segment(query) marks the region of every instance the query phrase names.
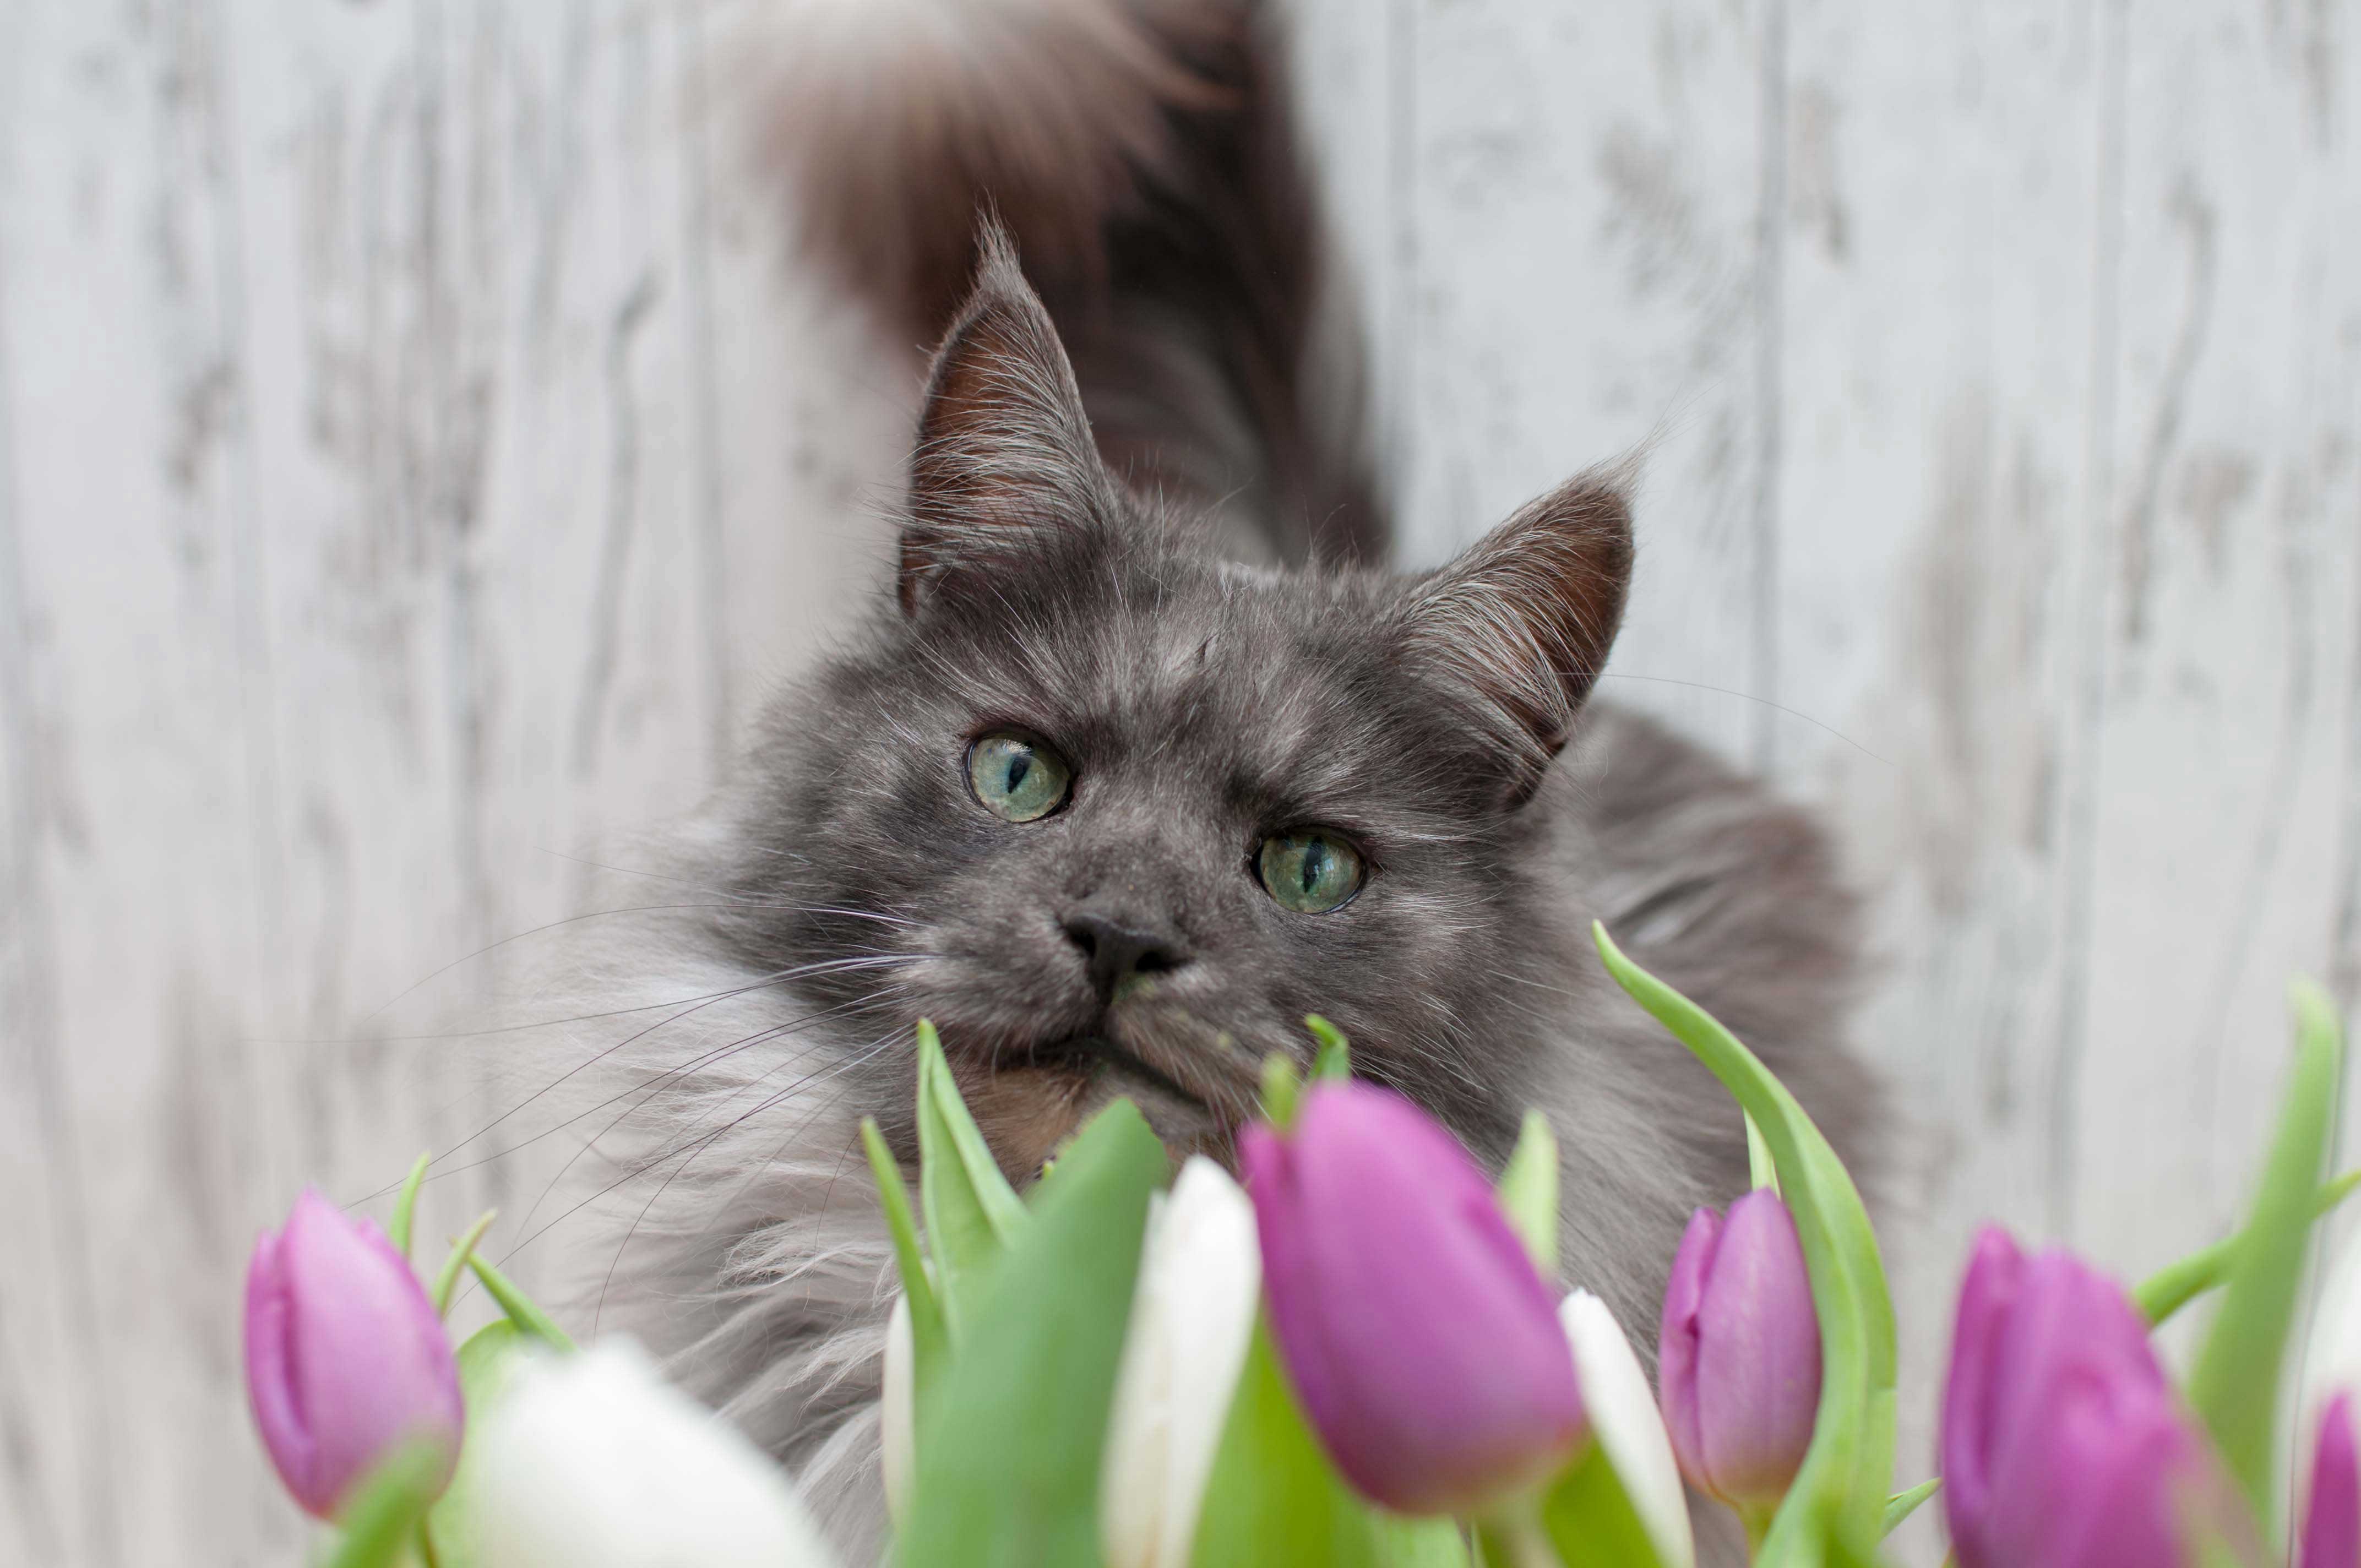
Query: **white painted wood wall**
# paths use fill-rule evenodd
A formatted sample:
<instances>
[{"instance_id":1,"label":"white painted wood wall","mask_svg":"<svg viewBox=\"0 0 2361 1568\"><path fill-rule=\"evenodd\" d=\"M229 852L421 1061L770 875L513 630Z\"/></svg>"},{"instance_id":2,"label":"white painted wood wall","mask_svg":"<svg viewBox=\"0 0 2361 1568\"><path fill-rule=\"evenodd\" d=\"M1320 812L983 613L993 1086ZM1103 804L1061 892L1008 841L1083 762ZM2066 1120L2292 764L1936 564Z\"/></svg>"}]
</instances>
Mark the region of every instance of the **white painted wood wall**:
<instances>
[{"instance_id":1,"label":"white painted wood wall","mask_svg":"<svg viewBox=\"0 0 2361 1568\"><path fill-rule=\"evenodd\" d=\"M235 1310L246 1243L306 1179L350 1197L481 1118L481 1041L403 1037L388 1021L461 1014L534 938L467 954L590 906L586 855L697 800L748 710L872 591L910 389L906 367L796 270L721 104L741 80L738 4L608 0L4 0L0 45L0 1562L99 1565L293 1563L300 1531L266 1477L237 1391ZM2331 0L1301 0L1302 68L1378 354L1386 453L1418 557L1437 557L1570 468L1651 443L1639 599L1610 683L1825 807L1876 901L1883 978L1861 1034L1914 1118L1896 1230L1915 1377L1930 1376L1963 1239L1983 1216L2074 1240L2129 1273L2217 1234L2238 1205L2283 1059L2280 984L2296 970L2361 982L2361 22ZM458 1179L448 1212L501 1194L490 1170Z\"/></svg>"}]
</instances>

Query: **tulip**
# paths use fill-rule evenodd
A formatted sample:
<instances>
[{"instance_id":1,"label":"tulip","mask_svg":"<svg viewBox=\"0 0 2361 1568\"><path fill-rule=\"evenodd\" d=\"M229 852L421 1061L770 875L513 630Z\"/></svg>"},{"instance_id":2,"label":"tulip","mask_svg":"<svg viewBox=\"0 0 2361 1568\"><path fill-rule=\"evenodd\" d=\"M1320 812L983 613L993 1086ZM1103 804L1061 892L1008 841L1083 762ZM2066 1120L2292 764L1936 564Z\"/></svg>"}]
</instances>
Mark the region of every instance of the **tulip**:
<instances>
[{"instance_id":1,"label":"tulip","mask_svg":"<svg viewBox=\"0 0 2361 1568\"><path fill-rule=\"evenodd\" d=\"M2317 1307L2305 1355L2300 1420L2303 1428L2318 1433L2298 1568L2355 1568L2361 1561L2361 1477L2356 1469L2354 1404L2361 1396L2361 1245L2348 1244L2332 1266Z\"/></svg>"},{"instance_id":2,"label":"tulip","mask_svg":"<svg viewBox=\"0 0 2361 1568\"><path fill-rule=\"evenodd\" d=\"M2147 1325L2122 1288L2062 1250L2025 1257L2005 1234L1993 1227L1980 1236L1961 1292L1940 1423L1940 1466L1951 1539L1960 1568L2151 1568L2195 1562L2210 1544L2243 1546L2218 1463L2177 1400L2148 1342Z\"/></svg>"},{"instance_id":3,"label":"tulip","mask_svg":"<svg viewBox=\"0 0 2361 1568\"><path fill-rule=\"evenodd\" d=\"M2300 1422L2308 1429L2317 1426L2330 1402L2340 1393L2361 1395L2361 1241L2343 1246L2330 1266L2321 1291L2303 1356L2299 1411Z\"/></svg>"},{"instance_id":4,"label":"tulip","mask_svg":"<svg viewBox=\"0 0 2361 1568\"><path fill-rule=\"evenodd\" d=\"M464 1409L453 1351L439 1316L405 1259L368 1220L348 1217L316 1191L308 1190L297 1200L281 1232L260 1235L250 1260L243 1310L246 1372L250 1406L270 1459L291 1494L310 1514L328 1519L375 1466L410 1442L434 1443L445 1453L435 1489L447 1485L462 1442Z\"/></svg>"},{"instance_id":5,"label":"tulip","mask_svg":"<svg viewBox=\"0 0 2361 1568\"><path fill-rule=\"evenodd\" d=\"M880 1399L881 1474L890 1517L898 1530L906 1524L916 1471L915 1442L915 1342L907 1296L897 1297L888 1321L883 1364L883 1382Z\"/></svg>"},{"instance_id":6,"label":"tulip","mask_svg":"<svg viewBox=\"0 0 2361 1568\"><path fill-rule=\"evenodd\" d=\"M2324 1411L2315 1449L2310 1496L2296 1568L2355 1568L2361 1563L2361 1453L2356 1447L2352 1395L2338 1394Z\"/></svg>"},{"instance_id":7,"label":"tulip","mask_svg":"<svg viewBox=\"0 0 2361 1568\"><path fill-rule=\"evenodd\" d=\"M486 1568L827 1568L835 1563L816 1524L781 1471L732 1428L666 1383L631 1341L609 1340L577 1355L534 1357L480 1423L471 1449L477 1562Z\"/></svg>"},{"instance_id":8,"label":"tulip","mask_svg":"<svg viewBox=\"0 0 2361 1568\"><path fill-rule=\"evenodd\" d=\"M1725 1219L1704 1208L1696 1212L1675 1253L1662 1314L1660 1342L1662 1408L1680 1468L1691 1483L1759 1526L1774 1511L1801 1466L1812 1438L1821 1387L1821 1338L1802 1249L1792 1217L1777 1192L1764 1188L1732 1202Z\"/></svg>"},{"instance_id":9,"label":"tulip","mask_svg":"<svg viewBox=\"0 0 2361 1568\"><path fill-rule=\"evenodd\" d=\"M1227 1174L1203 1157L1192 1157L1151 1214L1111 1411L1102 1484L1101 1540L1106 1568L1188 1568L1201 1507L1253 1332L1259 1298L1261 1271L1253 1205Z\"/></svg>"},{"instance_id":10,"label":"tulip","mask_svg":"<svg viewBox=\"0 0 2361 1568\"><path fill-rule=\"evenodd\" d=\"M1307 1417L1346 1479L1371 1499L1404 1514L1480 1513L1545 1480L1580 1443L1587 1431L1573 1357L1552 1297L1477 1165L1445 1131L1398 1094L1361 1082L1320 1083L1305 1092L1290 1134L1253 1126L1241 1135L1241 1159L1257 1217L1274 1341Z\"/></svg>"},{"instance_id":11,"label":"tulip","mask_svg":"<svg viewBox=\"0 0 2361 1568\"><path fill-rule=\"evenodd\" d=\"M1576 1290L1560 1306L1561 1321L1572 1347L1585 1409L1605 1457L1620 1482L1664 1568L1694 1568L1695 1552L1691 1525L1675 1456L1642 1366L1606 1303L1587 1291Z\"/></svg>"}]
</instances>

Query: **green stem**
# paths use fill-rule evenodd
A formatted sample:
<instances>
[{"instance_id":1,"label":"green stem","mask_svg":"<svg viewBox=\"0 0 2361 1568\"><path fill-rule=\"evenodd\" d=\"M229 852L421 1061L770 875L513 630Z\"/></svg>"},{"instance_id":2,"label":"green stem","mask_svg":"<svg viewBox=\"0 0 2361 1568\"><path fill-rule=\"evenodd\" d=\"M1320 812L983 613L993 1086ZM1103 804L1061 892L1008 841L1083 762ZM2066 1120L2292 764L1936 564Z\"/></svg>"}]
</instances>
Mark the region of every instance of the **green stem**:
<instances>
[{"instance_id":1,"label":"green stem","mask_svg":"<svg viewBox=\"0 0 2361 1568\"><path fill-rule=\"evenodd\" d=\"M416 1200L431 1159L431 1151L423 1151L417 1157L401 1187L388 1234L392 1245L409 1262Z\"/></svg>"},{"instance_id":2,"label":"green stem","mask_svg":"<svg viewBox=\"0 0 2361 1568\"><path fill-rule=\"evenodd\" d=\"M1528 1497L1512 1507L1501 1510L1490 1519L1488 1535L1506 1552L1506 1562L1487 1568L1563 1568L1563 1564L1543 1524L1537 1497Z\"/></svg>"},{"instance_id":3,"label":"green stem","mask_svg":"<svg viewBox=\"0 0 2361 1568\"><path fill-rule=\"evenodd\" d=\"M1759 1556L1775 1517L1775 1505L1770 1508L1736 1509L1747 1537L1749 1563L1752 1563Z\"/></svg>"},{"instance_id":4,"label":"green stem","mask_svg":"<svg viewBox=\"0 0 2361 1568\"><path fill-rule=\"evenodd\" d=\"M419 1551L425 1568L441 1568L433 1542L432 1531L423 1519L419 1526L418 1540Z\"/></svg>"},{"instance_id":5,"label":"green stem","mask_svg":"<svg viewBox=\"0 0 2361 1568\"><path fill-rule=\"evenodd\" d=\"M2134 1301L2153 1328L2161 1326L2191 1300L2224 1283L2245 1232L2192 1254L2153 1274L2132 1291ZM2361 1187L2361 1169L2344 1174L2323 1186L2314 1199L2315 1218L2330 1213Z\"/></svg>"},{"instance_id":6,"label":"green stem","mask_svg":"<svg viewBox=\"0 0 2361 1568\"><path fill-rule=\"evenodd\" d=\"M435 1278L430 1293L438 1315L447 1315L458 1277L496 1216L496 1211L487 1210L456 1242Z\"/></svg>"}]
</instances>

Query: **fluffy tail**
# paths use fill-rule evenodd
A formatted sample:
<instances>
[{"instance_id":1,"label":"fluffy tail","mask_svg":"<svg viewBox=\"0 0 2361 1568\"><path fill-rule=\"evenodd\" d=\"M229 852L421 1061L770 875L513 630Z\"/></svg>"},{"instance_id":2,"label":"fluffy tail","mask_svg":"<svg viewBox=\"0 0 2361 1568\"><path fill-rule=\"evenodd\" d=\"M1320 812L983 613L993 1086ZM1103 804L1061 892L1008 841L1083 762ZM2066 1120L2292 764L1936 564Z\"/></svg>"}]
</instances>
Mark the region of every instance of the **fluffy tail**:
<instances>
[{"instance_id":1,"label":"fluffy tail","mask_svg":"<svg viewBox=\"0 0 2361 1568\"><path fill-rule=\"evenodd\" d=\"M1009 230L1072 358L1102 455L1138 488L1222 515L1279 561L1378 561L1389 535L1366 461L1358 356L1350 311L1326 265L1271 9L1257 0L807 0L793 19L771 144L795 180L806 246L902 328L930 343L949 322L973 277L979 214L991 210Z\"/></svg>"}]
</instances>

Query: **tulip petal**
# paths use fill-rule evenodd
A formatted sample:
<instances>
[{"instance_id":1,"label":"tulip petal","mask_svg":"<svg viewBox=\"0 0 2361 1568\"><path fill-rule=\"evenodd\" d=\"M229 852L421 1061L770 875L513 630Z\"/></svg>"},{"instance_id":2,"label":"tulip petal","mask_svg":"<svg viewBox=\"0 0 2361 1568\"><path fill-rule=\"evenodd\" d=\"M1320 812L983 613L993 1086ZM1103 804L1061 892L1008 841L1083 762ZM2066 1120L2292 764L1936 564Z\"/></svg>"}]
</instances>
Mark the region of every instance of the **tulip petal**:
<instances>
[{"instance_id":1,"label":"tulip petal","mask_svg":"<svg viewBox=\"0 0 2361 1568\"><path fill-rule=\"evenodd\" d=\"M373 1223L346 1215L313 1190L298 1199L281 1233L259 1240L249 1271L245 1326L248 1395L264 1442L291 1493L308 1512L330 1519L360 1479L406 1442L424 1441L444 1457L437 1488L455 1465L465 1420L455 1359L439 1316L407 1263Z\"/></svg>"},{"instance_id":2,"label":"tulip petal","mask_svg":"<svg viewBox=\"0 0 2361 1568\"><path fill-rule=\"evenodd\" d=\"M1583 1431L1579 1390L1552 1298L1480 1171L1451 1135L1400 1095L1364 1083L1314 1085L1306 1091L1290 1138L1257 1126L1242 1135L1241 1156L1257 1211L1274 1336L1306 1412L1342 1471L1367 1497L1403 1513L1472 1512L1490 1497L1542 1480L1571 1452Z\"/></svg>"},{"instance_id":3,"label":"tulip petal","mask_svg":"<svg viewBox=\"0 0 2361 1568\"><path fill-rule=\"evenodd\" d=\"M909 1297L897 1296L887 1322L880 1401L881 1475L889 1511L897 1530L906 1523L916 1467L915 1422L915 1352Z\"/></svg>"},{"instance_id":4,"label":"tulip petal","mask_svg":"<svg viewBox=\"0 0 2361 1568\"><path fill-rule=\"evenodd\" d=\"M2328 1267L2326 1281L2320 1293L2304 1353L2301 1379L2301 1396L2298 1409L2299 1424L2306 1430L2317 1429L2330 1403L2342 1394L2361 1389L2361 1237L2345 1244Z\"/></svg>"},{"instance_id":5,"label":"tulip petal","mask_svg":"<svg viewBox=\"0 0 2361 1568\"><path fill-rule=\"evenodd\" d=\"M1822 1376L1820 1337L1800 1244L1787 1209L1775 1192L1760 1189L1733 1202L1723 1223L1696 1322L1697 1421L1701 1439L1698 1465L1709 1491L1741 1509L1775 1508L1799 1469L1813 1435Z\"/></svg>"},{"instance_id":6,"label":"tulip petal","mask_svg":"<svg viewBox=\"0 0 2361 1568\"><path fill-rule=\"evenodd\" d=\"M2231 1562L2253 1562L2254 1540L2229 1480L2177 1398L2148 1341L2146 1322L2122 1288L2062 1250L2026 1257L2003 1233L1983 1234L1963 1286L1940 1425L1945 1508L1960 1568L2117 1568L2195 1563L2216 1550Z\"/></svg>"},{"instance_id":7,"label":"tulip petal","mask_svg":"<svg viewBox=\"0 0 2361 1568\"><path fill-rule=\"evenodd\" d=\"M1989 1554L1983 1529L1993 1507L1991 1431L1995 1420L1992 1404L1998 1389L1993 1375L2008 1308L2019 1288L2024 1266L2023 1255L2004 1231L1988 1225L1977 1238L1957 1310L1947 1387L1941 1410L1939 1470L1944 1479L1943 1497L1950 1536L1964 1561L1979 1561Z\"/></svg>"},{"instance_id":8,"label":"tulip petal","mask_svg":"<svg viewBox=\"0 0 2361 1568\"><path fill-rule=\"evenodd\" d=\"M2361 1563L2361 1450L2357 1452L2352 1396L2339 1394L2324 1410L2315 1449L2310 1495L2296 1568L2355 1568Z\"/></svg>"},{"instance_id":9,"label":"tulip petal","mask_svg":"<svg viewBox=\"0 0 2361 1568\"><path fill-rule=\"evenodd\" d=\"M478 1437L476 1504L481 1568L665 1568L692 1563L699 1568L824 1568L834 1562L816 1525L778 1468L726 1423L664 1382L631 1342L609 1340L571 1357L536 1354L485 1420Z\"/></svg>"},{"instance_id":10,"label":"tulip petal","mask_svg":"<svg viewBox=\"0 0 2361 1568\"><path fill-rule=\"evenodd\" d=\"M1698 1409L1699 1319L1703 1306L1705 1284L1719 1243L1721 1217L1710 1209L1699 1208L1693 1214L1675 1252L1666 1289L1659 1338L1659 1381L1662 1410L1675 1453L1690 1479L1703 1488L1708 1485L1703 1472L1704 1443Z\"/></svg>"},{"instance_id":11,"label":"tulip petal","mask_svg":"<svg viewBox=\"0 0 2361 1568\"><path fill-rule=\"evenodd\" d=\"M1559 1313L1574 1354L1585 1408L1599 1447L1635 1510L1663 1568L1693 1568L1696 1546L1673 1445L1658 1414L1644 1369L1604 1300L1587 1291L1577 1289L1564 1299Z\"/></svg>"},{"instance_id":12,"label":"tulip petal","mask_svg":"<svg viewBox=\"0 0 2361 1568\"><path fill-rule=\"evenodd\" d=\"M1107 1568L1182 1568L1189 1561L1200 1508L1253 1332L1261 1288L1254 1212L1245 1194L1219 1166L1193 1156L1151 1213L1110 1419L1102 1484L1102 1540Z\"/></svg>"}]
</instances>

